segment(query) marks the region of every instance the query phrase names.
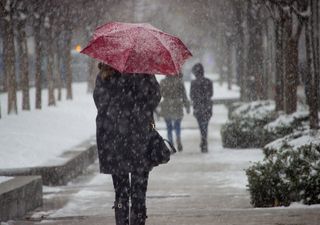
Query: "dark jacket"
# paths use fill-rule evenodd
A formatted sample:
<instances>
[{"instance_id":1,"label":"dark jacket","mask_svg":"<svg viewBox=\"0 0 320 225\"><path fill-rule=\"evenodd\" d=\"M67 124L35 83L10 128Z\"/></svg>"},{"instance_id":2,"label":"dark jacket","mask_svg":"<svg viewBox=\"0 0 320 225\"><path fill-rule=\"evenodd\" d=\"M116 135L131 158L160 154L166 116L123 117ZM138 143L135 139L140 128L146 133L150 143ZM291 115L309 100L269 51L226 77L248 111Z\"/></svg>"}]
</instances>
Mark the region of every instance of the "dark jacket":
<instances>
[{"instance_id":1,"label":"dark jacket","mask_svg":"<svg viewBox=\"0 0 320 225\"><path fill-rule=\"evenodd\" d=\"M159 85L154 75L140 74L123 74L117 73L103 81L98 74L93 96L98 112L96 119L96 132L98 153L100 165L100 172L110 174L122 174L134 171L150 171L152 167L147 157L147 151L148 135L150 131L150 124L153 120L153 112L157 106L161 98Z\"/></svg>"},{"instance_id":2,"label":"dark jacket","mask_svg":"<svg viewBox=\"0 0 320 225\"><path fill-rule=\"evenodd\" d=\"M212 114L212 101L211 99L213 95L213 86L212 81L204 77L202 77L192 81L191 84L190 97L193 103L193 106L194 110L193 110L195 117L196 117L201 120L208 120L211 118Z\"/></svg>"},{"instance_id":3,"label":"dark jacket","mask_svg":"<svg viewBox=\"0 0 320 225\"><path fill-rule=\"evenodd\" d=\"M160 104L161 109L160 114L160 116L164 117L166 119L170 119L175 120L184 118L183 117L183 107L184 107L188 110L190 106L189 100L188 99L186 93L185 87L182 79L178 77L166 77L165 79L161 80L160 85L161 94L163 99L163 100Z\"/></svg>"}]
</instances>

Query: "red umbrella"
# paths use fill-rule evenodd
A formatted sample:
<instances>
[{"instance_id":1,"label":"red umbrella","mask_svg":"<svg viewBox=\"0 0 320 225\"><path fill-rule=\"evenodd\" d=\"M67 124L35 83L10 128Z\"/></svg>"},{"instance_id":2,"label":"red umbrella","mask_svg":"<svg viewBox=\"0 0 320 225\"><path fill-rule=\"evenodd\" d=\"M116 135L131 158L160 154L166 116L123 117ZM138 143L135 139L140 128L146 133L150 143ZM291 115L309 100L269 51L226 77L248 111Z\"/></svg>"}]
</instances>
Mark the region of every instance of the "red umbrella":
<instances>
[{"instance_id":1,"label":"red umbrella","mask_svg":"<svg viewBox=\"0 0 320 225\"><path fill-rule=\"evenodd\" d=\"M190 52L180 39L174 36L168 34L146 23L127 23L111 22L96 28L93 37L88 46L83 49L81 53L88 55L93 58L95 58L109 65L123 73L140 73L159 74L174 75L179 73L184 62L188 58L193 55Z\"/></svg>"}]
</instances>

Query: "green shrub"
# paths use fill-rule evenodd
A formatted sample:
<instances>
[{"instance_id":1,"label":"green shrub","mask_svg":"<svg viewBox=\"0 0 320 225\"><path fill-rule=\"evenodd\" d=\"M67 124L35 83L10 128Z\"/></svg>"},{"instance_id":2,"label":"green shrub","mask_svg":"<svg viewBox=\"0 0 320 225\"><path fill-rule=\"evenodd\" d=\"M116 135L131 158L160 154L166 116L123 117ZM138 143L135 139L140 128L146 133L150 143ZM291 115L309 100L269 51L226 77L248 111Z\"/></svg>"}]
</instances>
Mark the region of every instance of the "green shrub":
<instances>
[{"instance_id":1,"label":"green shrub","mask_svg":"<svg viewBox=\"0 0 320 225\"><path fill-rule=\"evenodd\" d=\"M320 132L307 130L298 132L277 140L267 145L264 149L265 157L263 161L256 163L245 171L249 182L248 187L251 197L252 204L256 207L262 207L277 206L281 205L286 206L293 202L300 201L306 204L320 204Z\"/></svg>"},{"instance_id":2,"label":"green shrub","mask_svg":"<svg viewBox=\"0 0 320 225\"><path fill-rule=\"evenodd\" d=\"M270 207L282 205L289 205L290 201L289 198L290 189L289 188L289 182L283 179L284 173L284 166L279 162L274 164L270 161L262 163L257 163L246 170L246 175L247 173L249 183L248 187L251 197L251 204L257 207Z\"/></svg>"},{"instance_id":3,"label":"green shrub","mask_svg":"<svg viewBox=\"0 0 320 225\"><path fill-rule=\"evenodd\" d=\"M235 119L224 124L220 130L222 139L223 146L229 148L250 148L259 147L264 145L264 141L261 139L263 132L262 126L265 125L260 123L262 122L252 119Z\"/></svg>"}]
</instances>

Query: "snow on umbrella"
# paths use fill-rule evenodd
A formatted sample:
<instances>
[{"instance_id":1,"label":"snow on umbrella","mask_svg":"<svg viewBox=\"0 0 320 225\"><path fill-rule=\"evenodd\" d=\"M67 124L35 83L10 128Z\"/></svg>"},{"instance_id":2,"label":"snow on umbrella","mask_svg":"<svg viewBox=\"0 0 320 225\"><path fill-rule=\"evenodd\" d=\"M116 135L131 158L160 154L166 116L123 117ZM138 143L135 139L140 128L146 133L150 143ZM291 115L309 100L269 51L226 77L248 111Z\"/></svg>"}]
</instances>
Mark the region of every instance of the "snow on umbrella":
<instances>
[{"instance_id":1,"label":"snow on umbrella","mask_svg":"<svg viewBox=\"0 0 320 225\"><path fill-rule=\"evenodd\" d=\"M156 74L175 75L179 73L183 64L187 58L193 56L180 39L164 32L146 23L129 23L111 22L96 28L93 37L88 46L83 49L81 53L88 55L111 66L121 72L132 73L143 73Z\"/></svg>"}]
</instances>

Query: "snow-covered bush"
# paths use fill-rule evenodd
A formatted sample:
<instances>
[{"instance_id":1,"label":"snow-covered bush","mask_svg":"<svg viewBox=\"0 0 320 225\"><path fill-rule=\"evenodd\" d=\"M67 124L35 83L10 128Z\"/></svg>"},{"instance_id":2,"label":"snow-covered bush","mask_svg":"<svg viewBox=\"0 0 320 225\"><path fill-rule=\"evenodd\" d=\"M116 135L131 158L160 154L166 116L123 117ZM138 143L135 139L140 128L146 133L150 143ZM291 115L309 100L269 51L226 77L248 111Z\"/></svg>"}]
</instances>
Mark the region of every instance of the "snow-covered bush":
<instances>
[{"instance_id":1,"label":"snow-covered bush","mask_svg":"<svg viewBox=\"0 0 320 225\"><path fill-rule=\"evenodd\" d=\"M235 107L230 114L230 119L227 123L222 126L221 130L222 142L224 147L235 148L244 148L259 147L263 147L266 143L264 139L263 130L264 125L273 120L275 115L274 110L275 106L273 101L257 101L255 102L247 103L243 103L239 106Z\"/></svg>"},{"instance_id":2,"label":"snow-covered bush","mask_svg":"<svg viewBox=\"0 0 320 225\"><path fill-rule=\"evenodd\" d=\"M265 157L263 161L256 163L246 170L249 182L248 186L251 196L251 202L256 207L265 207L282 205L286 206L293 202L300 201L306 204L316 204L320 203L320 131L305 130L296 132L292 134L288 135L269 144L264 149Z\"/></svg>"},{"instance_id":3,"label":"snow-covered bush","mask_svg":"<svg viewBox=\"0 0 320 225\"><path fill-rule=\"evenodd\" d=\"M275 105L274 101L268 100L266 101L256 101L247 103L243 103L242 102L240 106L235 105L236 107L231 113L230 118L231 120L236 119L249 118L261 121L271 121L274 117Z\"/></svg>"},{"instance_id":4,"label":"snow-covered bush","mask_svg":"<svg viewBox=\"0 0 320 225\"><path fill-rule=\"evenodd\" d=\"M282 114L275 120L269 123L264 126L264 136L267 143L271 142L275 140L283 137L294 132L295 131L300 131L308 129L308 125L309 113L308 111L298 111L290 115Z\"/></svg>"}]
</instances>

